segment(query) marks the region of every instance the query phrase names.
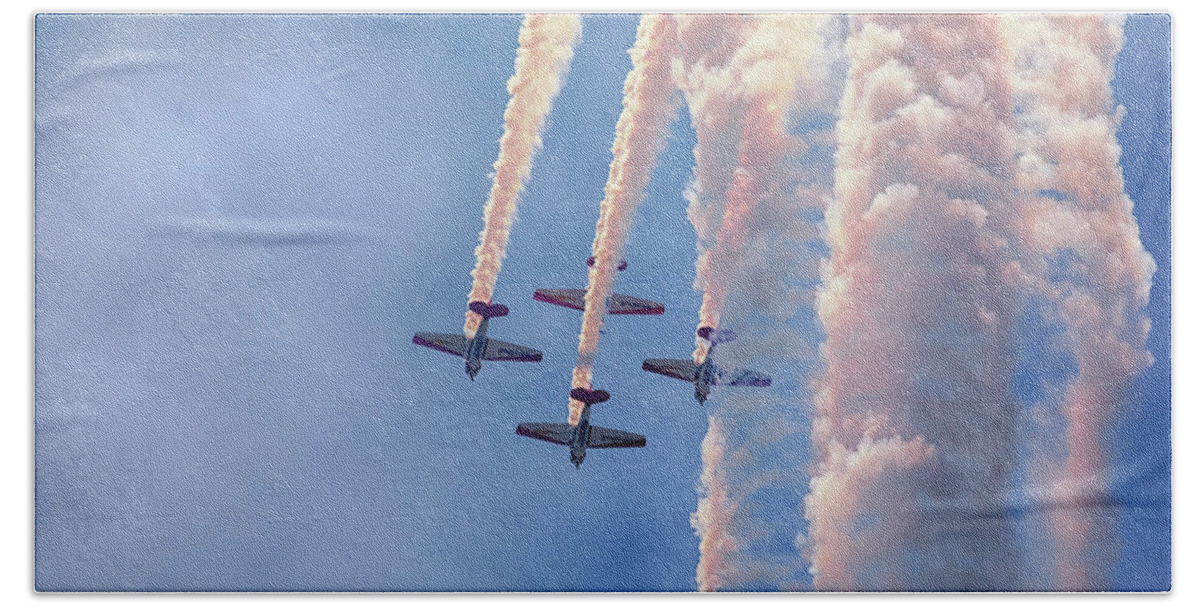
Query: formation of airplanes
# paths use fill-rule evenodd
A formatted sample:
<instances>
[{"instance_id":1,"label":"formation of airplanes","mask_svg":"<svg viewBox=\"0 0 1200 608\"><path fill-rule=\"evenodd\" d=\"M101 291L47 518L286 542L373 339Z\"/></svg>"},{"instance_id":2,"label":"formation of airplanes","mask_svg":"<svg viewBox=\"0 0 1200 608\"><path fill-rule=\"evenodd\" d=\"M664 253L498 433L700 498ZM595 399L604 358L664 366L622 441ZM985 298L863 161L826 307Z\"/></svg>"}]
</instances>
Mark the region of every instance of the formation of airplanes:
<instances>
[{"instance_id":1,"label":"formation of airplanes","mask_svg":"<svg viewBox=\"0 0 1200 608\"><path fill-rule=\"evenodd\" d=\"M590 420L592 406L610 400L610 393L590 387L573 387L570 397L584 404L578 423L520 423L515 431L518 435L569 447L570 462L577 468L583 463L588 448L645 447L647 438L639 434L593 425ZM467 308L482 318L475 336L469 339L461 334L421 332L414 335L412 343L460 357L464 360L466 374L473 381L480 372L484 361L539 362L544 357L541 352L533 348L489 338L490 319L509 315L509 307L499 303L472 301ZM714 360L716 345L736 339L733 331L702 326L695 334L710 345L704 359L698 364L690 359L647 359L642 362L643 370L692 383L696 400L703 406L714 386L753 387L770 387L771 377L753 370L721 368ZM662 303L627 295L613 293L606 302L607 315L663 315L666 309ZM583 311L586 293L584 289L540 288L534 292L534 300ZM616 269L623 272L629 264L621 259ZM594 266L595 258L588 258L587 266Z\"/></svg>"}]
</instances>

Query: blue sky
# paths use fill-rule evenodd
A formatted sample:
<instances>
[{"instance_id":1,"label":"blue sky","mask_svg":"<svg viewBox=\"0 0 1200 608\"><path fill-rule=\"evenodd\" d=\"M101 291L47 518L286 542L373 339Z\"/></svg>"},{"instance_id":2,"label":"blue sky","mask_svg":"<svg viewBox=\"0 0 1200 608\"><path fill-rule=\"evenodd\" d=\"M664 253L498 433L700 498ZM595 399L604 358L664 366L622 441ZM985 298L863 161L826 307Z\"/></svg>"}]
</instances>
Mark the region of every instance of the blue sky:
<instances>
[{"instance_id":1,"label":"blue sky","mask_svg":"<svg viewBox=\"0 0 1200 608\"><path fill-rule=\"evenodd\" d=\"M1121 511L1120 520L1124 548L1118 571L1118 586L1129 590L1169 587L1170 533L1171 325L1171 150L1172 139L1171 20L1164 15L1131 15L1126 22L1126 45L1118 57L1113 85L1115 100L1126 112L1117 136L1122 149L1122 166L1127 192L1133 200L1142 242L1157 264L1147 311L1152 323L1147 346L1156 362L1136 381L1115 429L1112 444L1115 448L1114 483L1115 497L1130 507Z\"/></svg>"},{"instance_id":2,"label":"blue sky","mask_svg":"<svg viewBox=\"0 0 1200 608\"><path fill-rule=\"evenodd\" d=\"M646 434L645 449L593 452L577 472L561 448L516 437L516 423L564 419L580 313L532 301L537 287L582 287L637 17L589 17L521 204L495 297L513 312L493 324L491 336L543 350L542 364L488 364L472 384L454 359L410 344L413 332L458 330L502 124L519 16L258 16L41 16L36 23L36 568L40 589L692 590L698 545L690 525L706 421L688 386L640 372L640 359L690 353L699 294L693 291L694 233L684 214L694 138L682 109L634 226L617 290L666 303L666 316L609 319L596 368L596 385L615 395L593 411L593 423ZM1124 502L1119 588L1162 588L1169 561L1170 80L1167 20L1130 18L1115 82L1117 100L1128 108L1120 136L1127 182L1146 245L1158 264L1150 310L1155 367L1140 379L1113 436L1118 471L1135 471L1113 485Z\"/></svg>"}]
</instances>

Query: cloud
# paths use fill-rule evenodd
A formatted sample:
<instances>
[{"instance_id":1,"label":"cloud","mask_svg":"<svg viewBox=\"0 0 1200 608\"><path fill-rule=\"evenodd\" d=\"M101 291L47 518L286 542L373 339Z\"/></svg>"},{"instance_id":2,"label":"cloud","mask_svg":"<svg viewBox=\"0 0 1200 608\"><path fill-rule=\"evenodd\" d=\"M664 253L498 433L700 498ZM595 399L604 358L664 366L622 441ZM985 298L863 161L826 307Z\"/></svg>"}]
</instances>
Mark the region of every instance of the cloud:
<instances>
[{"instance_id":1,"label":"cloud","mask_svg":"<svg viewBox=\"0 0 1200 608\"><path fill-rule=\"evenodd\" d=\"M296 246L346 243L374 237L371 231L345 223L322 220L304 220L212 218L198 219L180 219L156 225L152 230L159 234L186 238L192 241L273 246Z\"/></svg>"},{"instance_id":2,"label":"cloud","mask_svg":"<svg viewBox=\"0 0 1200 608\"><path fill-rule=\"evenodd\" d=\"M836 72L841 43L840 20L826 15L680 16L683 56L674 69L676 80L684 91L697 137L694 178L688 191L689 217L697 233L696 287L704 293L697 326L733 326L742 337L722 347L718 361L724 367L749 366L783 374L771 389L718 388L708 405L712 412L702 451L703 469L693 526L701 540L696 582L701 590L801 587L803 568L791 542L802 523L794 498L808 482L800 474L809 397L806 377L815 364L814 335L805 335L796 326L812 325L812 302L820 252L807 244L820 239L820 210L831 191L832 147L820 147L827 136L841 83ZM693 358L698 362L708 355L709 344L700 340ZM778 516L780 505L792 510L791 516Z\"/></svg>"},{"instance_id":3,"label":"cloud","mask_svg":"<svg viewBox=\"0 0 1200 608\"><path fill-rule=\"evenodd\" d=\"M1012 83L1017 113L1019 163L1015 183L1019 192L1018 223L1021 280L1044 305L1041 309L1044 324L1059 330L1054 345L1071 356L1076 369L1061 396L1047 403L1049 423L1031 426L1028 494L1058 504L1075 504L1102 496L1108 491L1105 476L1109 456L1103 439L1134 378L1152 363L1145 344L1150 325L1145 312L1155 264L1142 245L1130 198L1125 194L1116 134L1122 111L1114 106L1111 88L1115 59L1123 43L1123 18L1101 15L1014 16L1004 22L1005 40L1013 55ZM1042 522L1054 544L1052 587L1072 590L1105 589L1104 574L1116 555L1109 515L1097 509L1053 509Z\"/></svg>"},{"instance_id":4,"label":"cloud","mask_svg":"<svg viewBox=\"0 0 1200 608\"><path fill-rule=\"evenodd\" d=\"M827 214L830 257L817 303L827 337L822 349L826 369L818 381L813 437L816 470L806 504L814 586L820 589L956 590L1013 588L1017 569L1014 539L1003 521L969 519L968 513L1001 508L1013 471L1017 409L1011 390L1015 288L1006 269L1012 260L1014 147L1007 64L994 15L866 15L852 17L848 74L838 130L837 197ZM932 514L927 506L949 500L972 506L960 512Z\"/></svg>"}]
</instances>

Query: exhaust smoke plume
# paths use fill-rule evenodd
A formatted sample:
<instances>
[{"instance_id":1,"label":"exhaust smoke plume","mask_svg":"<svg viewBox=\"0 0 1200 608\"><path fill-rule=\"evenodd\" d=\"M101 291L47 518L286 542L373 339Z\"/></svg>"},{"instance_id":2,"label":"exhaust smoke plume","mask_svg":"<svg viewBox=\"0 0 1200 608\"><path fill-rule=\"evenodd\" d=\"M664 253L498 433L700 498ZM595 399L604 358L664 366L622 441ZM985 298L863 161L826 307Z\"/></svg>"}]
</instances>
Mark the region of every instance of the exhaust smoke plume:
<instances>
[{"instance_id":1,"label":"exhaust smoke plume","mask_svg":"<svg viewBox=\"0 0 1200 608\"><path fill-rule=\"evenodd\" d=\"M807 409L807 371L813 367L815 335L804 336L797 327L812 326L812 302L821 252L810 245L819 239L819 214L832 190L831 124L841 81L833 73L842 37L840 20L825 15L776 15L734 18L708 15L680 18L683 57L675 72L687 99L697 136L695 177L688 193L690 216L698 236L696 287L704 292L699 326L719 327L724 314L743 337L722 347L721 367L772 367L793 376L781 378L787 397L775 389L720 389L709 403L713 410L702 450L701 498L692 522L701 540L697 579L700 590L770 587L796 589L801 565L791 540L802 523L792 497L793 519L768 517L768 503L799 495L807 481L795 477L802 470L803 414ZM708 343L698 339L697 364L707 355Z\"/></svg>"},{"instance_id":2,"label":"exhaust smoke plume","mask_svg":"<svg viewBox=\"0 0 1200 608\"><path fill-rule=\"evenodd\" d=\"M817 384L816 413L812 431L815 471L806 505L813 584L818 589L873 590L1001 590L1015 587L1018 556L1005 518L983 515L1001 512L1013 472L1017 410L1012 391L1014 314L1020 271L1013 254L1015 147L1007 62L996 16L966 15L865 15L851 17L848 73L838 129L837 198L826 214L831 255L818 300L819 315L827 335L822 351L826 369Z\"/></svg>"},{"instance_id":3,"label":"exhaust smoke plume","mask_svg":"<svg viewBox=\"0 0 1200 608\"><path fill-rule=\"evenodd\" d=\"M1032 15L1007 18L1004 31L1015 65L1012 77L1018 119L1020 161L1016 184L1020 194L1019 243L1033 296L1046 303L1045 324L1061 329L1059 346L1069 353L1077 369L1059 398L1036 406L1041 423L1031 438L1028 501L1056 506L1043 523L1052 541L1053 578L1046 582L1056 589L1097 590L1105 588L1104 575L1116 557L1108 485L1104 433L1135 377L1152 363L1145 346L1150 324L1145 312L1155 265L1142 245L1130 198L1125 194L1116 134L1121 114L1114 106L1111 88L1115 59L1123 43L1123 18L1103 15Z\"/></svg>"},{"instance_id":4,"label":"exhaust smoke plume","mask_svg":"<svg viewBox=\"0 0 1200 608\"><path fill-rule=\"evenodd\" d=\"M480 235L480 242L475 251L477 262L471 273L474 279L468 302L478 301L489 302L501 267L518 199L530 176L534 155L541 145L541 133L545 120L560 89L580 35L581 26L579 15L559 14L544 15L528 14L521 26L514 73L508 83L510 99L504 114L505 129L500 141L500 151L494 166L493 186L484 209L485 226ZM468 310L463 330L466 337L473 338L482 319Z\"/></svg>"},{"instance_id":5,"label":"exhaust smoke plume","mask_svg":"<svg viewBox=\"0 0 1200 608\"><path fill-rule=\"evenodd\" d=\"M671 61L677 48L674 21L670 16L650 14L642 17L634 45L630 51L632 66L624 85L623 109L617 122L612 150L613 156L592 249L595 262L589 270L589 284L586 292L577 361L573 374L572 387L591 388L594 362L605 313L624 245L637 208L643 198L659 153L676 112L676 105L673 101L674 86L670 76ZM570 402L569 423L577 425L583 404L573 398Z\"/></svg>"}]
</instances>

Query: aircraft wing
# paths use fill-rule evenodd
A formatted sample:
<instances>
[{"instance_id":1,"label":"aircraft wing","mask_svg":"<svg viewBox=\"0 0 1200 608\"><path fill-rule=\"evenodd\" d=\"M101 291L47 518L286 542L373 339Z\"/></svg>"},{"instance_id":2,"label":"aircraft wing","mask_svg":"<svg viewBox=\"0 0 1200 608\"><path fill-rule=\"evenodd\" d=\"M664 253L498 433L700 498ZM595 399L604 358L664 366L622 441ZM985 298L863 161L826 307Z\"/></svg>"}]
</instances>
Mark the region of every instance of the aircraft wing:
<instances>
[{"instance_id":1,"label":"aircraft wing","mask_svg":"<svg viewBox=\"0 0 1200 608\"><path fill-rule=\"evenodd\" d=\"M740 386L766 387L771 385L771 378L768 376L755 371L742 369L738 370L726 370L720 369L717 374L716 383L719 385Z\"/></svg>"},{"instance_id":2,"label":"aircraft wing","mask_svg":"<svg viewBox=\"0 0 1200 608\"><path fill-rule=\"evenodd\" d=\"M553 443L563 445L568 445L571 437L571 433L574 427L568 424L558 423L523 423L518 425L516 432L519 435Z\"/></svg>"},{"instance_id":3,"label":"aircraft wing","mask_svg":"<svg viewBox=\"0 0 1200 608\"><path fill-rule=\"evenodd\" d=\"M461 334L448 334L428 332L419 332L413 338L413 343L419 345L459 356L464 356L466 351L467 341Z\"/></svg>"},{"instance_id":4,"label":"aircraft wing","mask_svg":"<svg viewBox=\"0 0 1200 608\"><path fill-rule=\"evenodd\" d=\"M643 370L675 378L689 382L694 382L697 367L692 360L662 359L648 359L643 362L642 367Z\"/></svg>"},{"instance_id":5,"label":"aircraft wing","mask_svg":"<svg viewBox=\"0 0 1200 608\"><path fill-rule=\"evenodd\" d=\"M584 310L584 302L585 290L579 289L547 289L536 289L534 295L535 300L579 310Z\"/></svg>"},{"instance_id":6,"label":"aircraft wing","mask_svg":"<svg viewBox=\"0 0 1200 608\"><path fill-rule=\"evenodd\" d=\"M608 314L627 314L650 315L659 315L663 314L665 309L663 304L643 299L621 294L613 293L607 301L608 309Z\"/></svg>"},{"instance_id":7,"label":"aircraft wing","mask_svg":"<svg viewBox=\"0 0 1200 608\"><path fill-rule=\"evenodd\" d=\"M489 361L512 361L535 362L542 360L542 353L538 350L489 338L483 354L483 359Z\"/></svg>"},{"instance_id":8,"label":"aircraft wing","mask_svg":"<svg viewBox=\"0 0 1200 608\"><path fill-rule=\"evenodd\" d=\"M664 313L664 307L661 303L621 294L613 294L609 298L607 304L607 314L622 314L660 315ZM580 289L557 289L543 288L535 291L534 298L539 301L562 306L578 310L584 310L584 301L586 290Z\"/></svg>"},{"instance_id":9,"label":"aircraft wing","mask_svg":"<svg viewBox=\"0 0 1200 608\"><path fill-rule=\"evenodd\" d=\"M644 436L619 430L596 426L591 426L587 447L594 448L644 447L647 440Z\"/></svg>"}]
</instances>

